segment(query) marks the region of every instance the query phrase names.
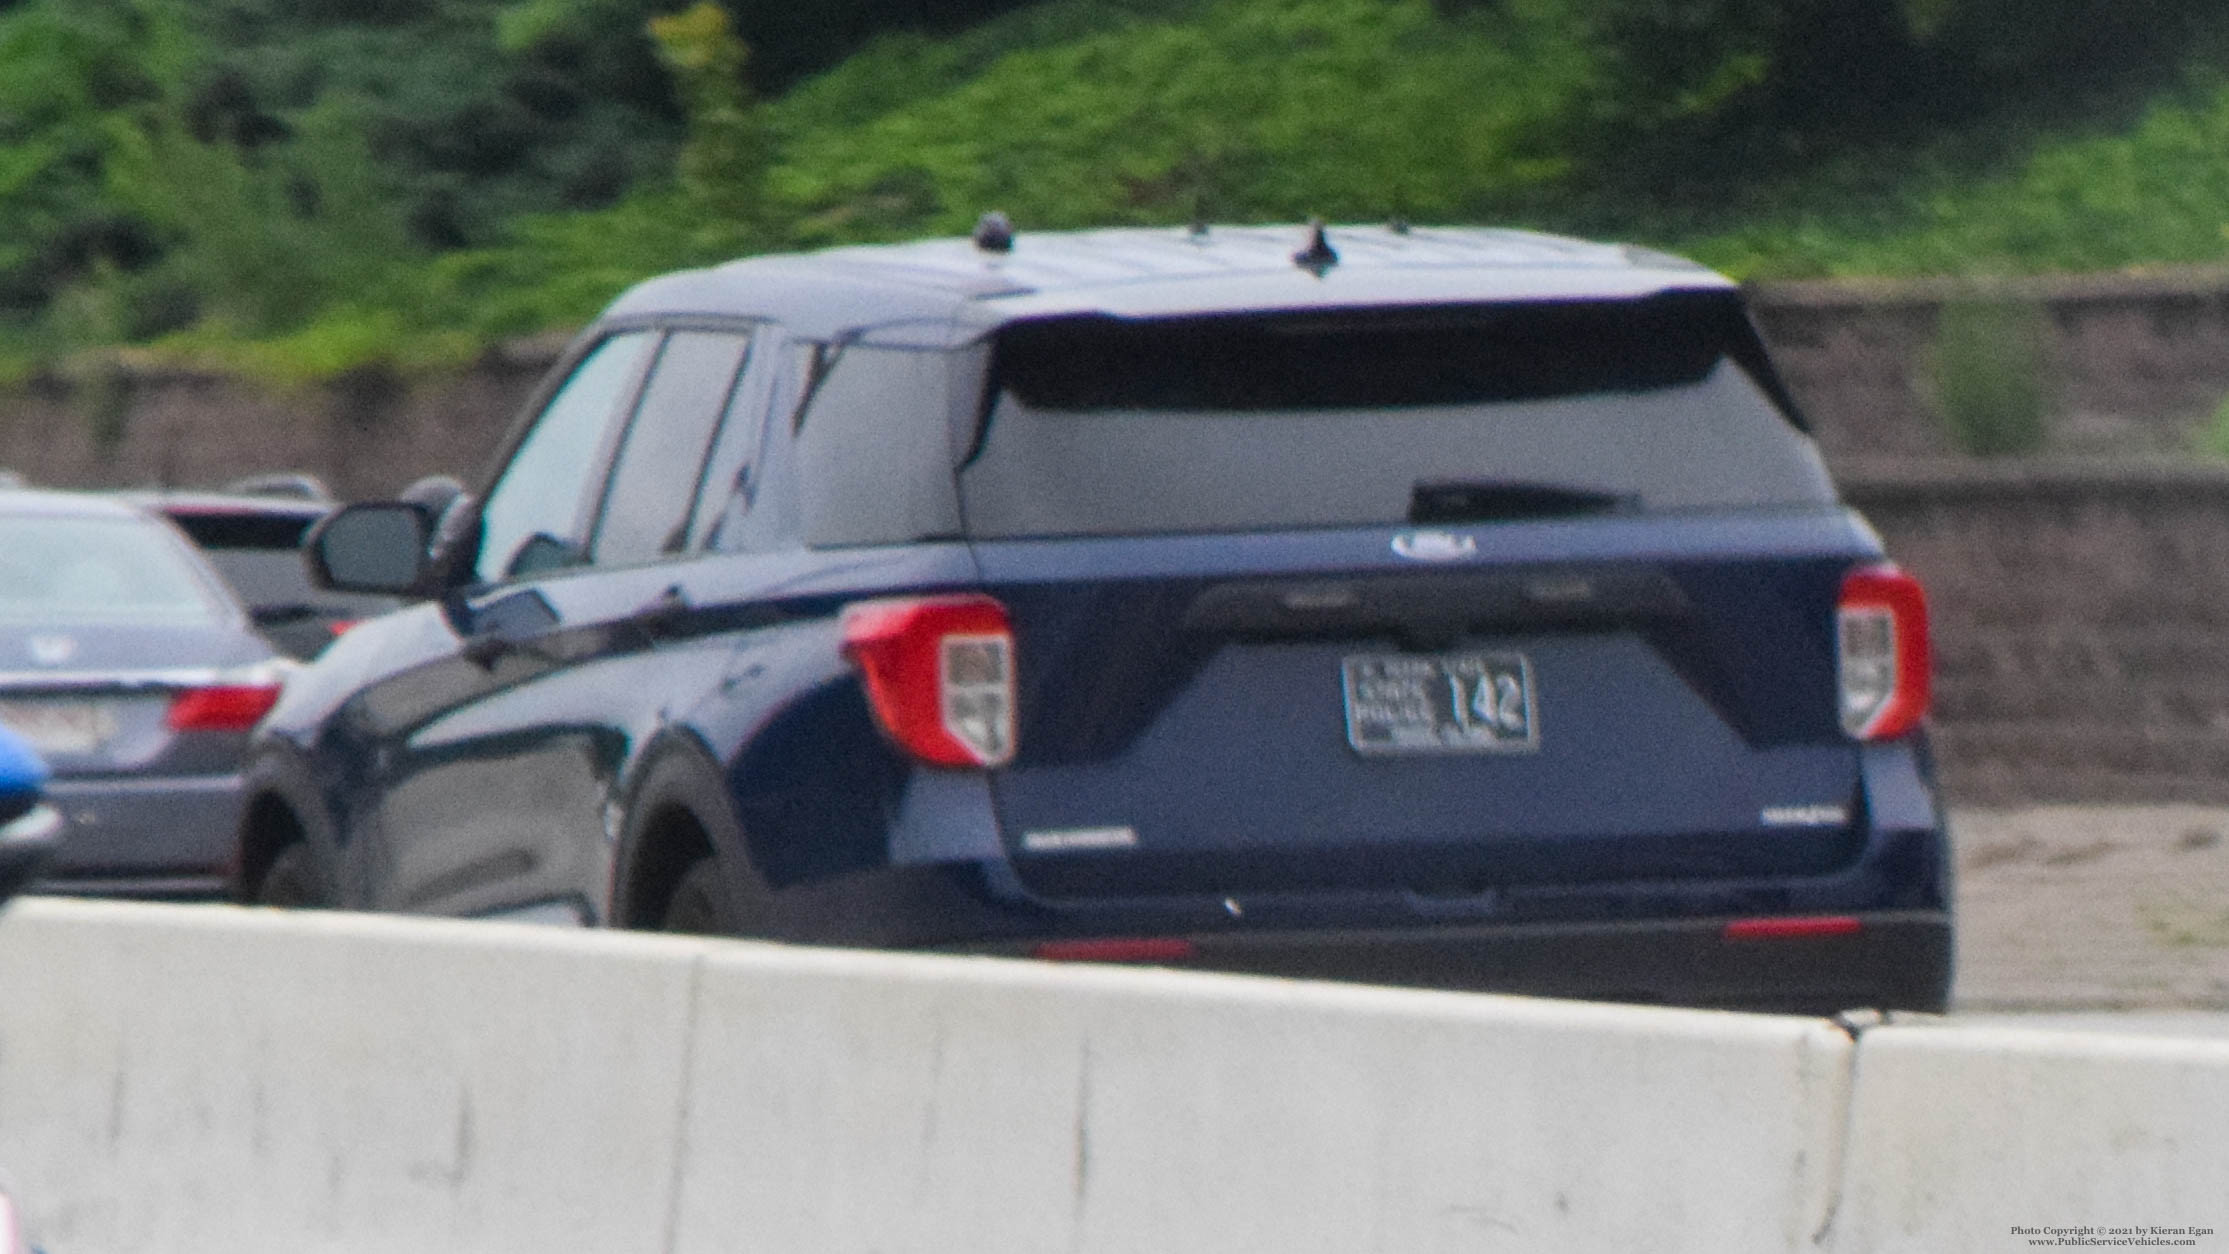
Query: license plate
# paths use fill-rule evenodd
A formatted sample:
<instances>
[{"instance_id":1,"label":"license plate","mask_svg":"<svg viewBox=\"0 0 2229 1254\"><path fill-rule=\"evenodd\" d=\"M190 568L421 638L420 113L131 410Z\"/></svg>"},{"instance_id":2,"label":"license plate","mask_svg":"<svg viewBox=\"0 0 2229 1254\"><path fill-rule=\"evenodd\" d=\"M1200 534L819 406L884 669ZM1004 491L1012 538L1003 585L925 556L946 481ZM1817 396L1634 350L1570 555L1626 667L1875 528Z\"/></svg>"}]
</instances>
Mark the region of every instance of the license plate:
<instances>
[{"instance_id":1,"label":"license plate","mask_svg":"<svg viewBox=\"0 0 2229 1254\"><path fill-rule=\"evenodd\" d=\"M0 722L20 735L42 754L86 753L97 749L116 732L115 713L109 703L95 700L54 699L0 699Z\"/></svg>"},{"instance_id":2,"label":"license plate","mask_svg":"<svg viewBox=\"0 0 2229 1254\"><path fill-rule=\"evenodd\" d=\"M1362 655L1343 660L1343 685L1348 743L1362 754L1494 752L1527 751L1537 748L1537 721L1529 662L1518 653L1478 653Z\"/></svg>"}]
</instances>

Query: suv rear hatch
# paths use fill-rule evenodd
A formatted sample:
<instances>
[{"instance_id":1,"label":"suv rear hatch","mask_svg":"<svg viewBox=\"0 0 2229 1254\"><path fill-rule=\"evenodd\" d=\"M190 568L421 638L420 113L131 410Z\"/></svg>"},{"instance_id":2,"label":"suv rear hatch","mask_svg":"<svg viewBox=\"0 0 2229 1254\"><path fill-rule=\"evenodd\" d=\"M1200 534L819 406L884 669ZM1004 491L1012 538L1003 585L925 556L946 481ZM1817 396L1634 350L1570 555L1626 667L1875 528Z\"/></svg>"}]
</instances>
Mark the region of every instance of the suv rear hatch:
<instances>
[{"instance_id":1,"label":"suv rear hatch","mask_svg":"<svg viewBox=\"0 0 2229 1254\"><path fill-rule=\"evenodd\" d=\"M958 474L966 525L987 590L1009 607L1019 655L1019 756L993 778L1003 835L1019 877L1033 893L1063 898L1388 890L1460 897L1512 884L1824 871L1855 854L1860 804L1856 750L1837 724L1834 613L1842 573L1879 550L1866 527L1840 506L1732 291L1676 291L1642 299L1130 321L1086 316L1017 324L1000 333L982 432Z\"/></svg>"}]
</instances>

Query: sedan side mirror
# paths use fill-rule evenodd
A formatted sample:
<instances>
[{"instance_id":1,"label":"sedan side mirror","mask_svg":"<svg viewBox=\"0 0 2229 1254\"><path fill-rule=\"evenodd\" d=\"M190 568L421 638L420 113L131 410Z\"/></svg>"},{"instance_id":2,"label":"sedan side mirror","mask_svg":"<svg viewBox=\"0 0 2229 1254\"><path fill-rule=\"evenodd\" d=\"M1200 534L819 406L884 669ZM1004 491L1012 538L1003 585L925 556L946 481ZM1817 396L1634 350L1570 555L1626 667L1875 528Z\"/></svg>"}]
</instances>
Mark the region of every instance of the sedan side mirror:
<instances>
[{"instance_id":1,"label":"sedan side mirror","mask_svg":"<svg viewBox=\"0 0 2229 1254\"><path fill-rule=\"evenodd\" d=\"M305 540L304 551L312 581L329 590L402 596L414 594L427 574L427 549L432 524L423 506L406 502L378 502L350 505L322 519Z\"/></svg>"}]
</instances>

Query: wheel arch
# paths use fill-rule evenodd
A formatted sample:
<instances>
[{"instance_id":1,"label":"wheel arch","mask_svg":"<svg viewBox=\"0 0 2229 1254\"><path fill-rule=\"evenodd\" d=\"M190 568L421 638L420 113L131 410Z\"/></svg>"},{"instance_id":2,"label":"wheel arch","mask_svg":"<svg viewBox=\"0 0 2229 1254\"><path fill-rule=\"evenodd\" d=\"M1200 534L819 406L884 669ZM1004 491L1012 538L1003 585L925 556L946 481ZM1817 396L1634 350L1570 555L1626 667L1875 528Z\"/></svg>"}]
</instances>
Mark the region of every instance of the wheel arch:
<instances>
[{"instance_id":1,"label":"wheel arch","mask_svg":"<svg viewBox=\"0 0 2229 1254\"><path fill-rule=\"evenodd\" d=\"M228 877L227 894L235 903L252 903L263 880L284 849L301 844L319 864L329 870L333 864L331 840L322 838L327 829L309 784L306 767L285 754L273 752L254 760L245 773L242 804ZM337 885L337 881L328 874L326 884Z\"/></svg>"},{"instance_id":2,"label":"wheel arch","mask_svg":"<svg viewBox=\"0 0 2229 1254\"><path fill-rule=\"evenodd\" d=\"M655 928L676 885L696 861L710 854L731 870L748 870L753 855L727 790L725 774L711 748L693 730L667 729L642 752L629 784L623 789L606 920L613 926L634 929Z\"/></svg>"},{"instance_id":3,"label":"wheel arch","mask_svg":"<svg viewBox=\"0 0 2229 1254\"><path fill-rule=\"evenodd\" d=\"M877 731L855 678L845 675L809 688L761 722L726 755L701 728L683 725L666 728L642 750L622 792L608 918L617 926L639 927L654 919L693 855L714 853L741 896L755 896L889 865L889 835L910 769Z\"/></svg>"}]
</instances>

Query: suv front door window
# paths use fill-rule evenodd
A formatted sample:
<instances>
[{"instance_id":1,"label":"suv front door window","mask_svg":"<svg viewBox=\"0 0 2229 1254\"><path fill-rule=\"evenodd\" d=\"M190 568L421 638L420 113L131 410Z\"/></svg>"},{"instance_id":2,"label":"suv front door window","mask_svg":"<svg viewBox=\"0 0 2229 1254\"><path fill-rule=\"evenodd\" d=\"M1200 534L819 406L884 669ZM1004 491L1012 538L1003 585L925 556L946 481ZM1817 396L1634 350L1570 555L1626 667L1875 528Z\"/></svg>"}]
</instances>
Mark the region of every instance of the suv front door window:
<instances>
[{"instance_id":1,"label":"suv front door window","mask_svg":"<svg viewBox=\"0 0 2229 1254\"><path fill-rule=\"evenodd\" d=\"M489 492L481 513L481 540L474 570L478 582L491 583L580 561L585 551L590 489L600 478L608 436L624 398L634 391L644 356L655 338L648 332L628 332L609 337L588 353L544 409Z\"/></svg>"}]
</instances>

